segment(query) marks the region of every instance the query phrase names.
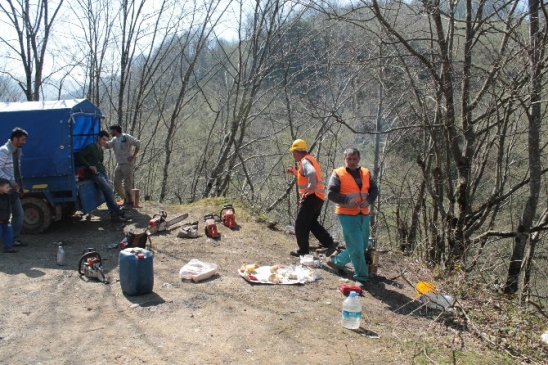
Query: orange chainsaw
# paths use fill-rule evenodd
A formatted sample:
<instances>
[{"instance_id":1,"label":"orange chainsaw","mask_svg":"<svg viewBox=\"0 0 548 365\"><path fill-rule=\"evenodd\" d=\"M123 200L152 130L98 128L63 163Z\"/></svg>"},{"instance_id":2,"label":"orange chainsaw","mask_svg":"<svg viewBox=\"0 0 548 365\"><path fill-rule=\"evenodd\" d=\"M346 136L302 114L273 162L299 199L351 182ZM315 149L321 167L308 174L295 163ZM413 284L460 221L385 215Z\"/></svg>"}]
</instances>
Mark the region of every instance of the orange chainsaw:
<instances>
[{"instance_id":1,"label":"orange chainsaw","mask_svg":"<svg viewBox=\"0 0 548 365\"><path fill-rule=\"evenodd\" d=\"M96 279L108 285L108 280L107 280L103 271L102 264L102 260L100 254L96 252L94 248L88 248L84 250L83 255L79 260L78 269L79 274L84 276L90 279Z\"/></svg>"},{"instance_id":2,"label":"orange chainsaw","mask_svg":"<svg viewBox=\"0 0 548 365\"><path fill-rule=\"evenodd\" d=\"M148 231L152 234L163 231L180 222L188 217L188 214L186 213L176 217L166 222L167 214L165 211L160 211L159 213L155 214L148 224Z\"/></svg>"}]
</instances>

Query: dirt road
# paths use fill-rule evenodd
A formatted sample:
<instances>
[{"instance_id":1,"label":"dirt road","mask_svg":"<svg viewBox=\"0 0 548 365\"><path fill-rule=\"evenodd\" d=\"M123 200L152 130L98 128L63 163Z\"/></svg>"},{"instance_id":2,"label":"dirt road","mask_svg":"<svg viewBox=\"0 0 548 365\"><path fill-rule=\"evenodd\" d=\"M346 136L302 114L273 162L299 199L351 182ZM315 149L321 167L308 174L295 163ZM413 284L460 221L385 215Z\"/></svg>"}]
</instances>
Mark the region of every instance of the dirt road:
<instances>
[{"instance_id":1,"label":"dirt road","mask_svg":"<svg viewBox=\"0 0 548 365\"><path fill-rule=\"evenodd\" d=\"M118 279L118 250L106 248L123 238L123 228L143 227L160 206L149 204L133 212L133 224L126 227L108 222L106 210L96 211L89 221L84 217L56 223L46 234L23 237L29 244L17 253L0 255L0 284L2 288L0 303L0 363L5 364L233 364L411 364L423 359L427 353L441 363L456 353L476 352L477 348L457 324L434 322L439 313L427 313L413 301L413 289L398 276L402 269L399 256L388 253L382 255L378 277L367 284L365 295L360 299L364 308L362 327L355 332L340 326L340 311L344 297L338 289L343 281L336 274L324 269L317 269L322 279L305 285L253 285L243 280L236 271L243 264L256 262L265 265L298 263L287 254L295 246L294 237L277 230L269 230L264 223L257 223L250 213L238 216L239 230L231 231L220 225L221 239L215 242L203 236L195 239L177 239L175 230L152 236L154 256L154 289L152 294L131 297L123 294ZM84 279L77 273L77 264L83 250L93 246L102 256L110 285ZM219 264L219 275L210 280L198 283L181 282L178 276L179 269L192 258ZM218 211L218 207L190 206L176 209L190 213L188 221L199 220L210 211ZM64 242L67 266L56 266L56 244Z\"/></svg>"}]
</instances>

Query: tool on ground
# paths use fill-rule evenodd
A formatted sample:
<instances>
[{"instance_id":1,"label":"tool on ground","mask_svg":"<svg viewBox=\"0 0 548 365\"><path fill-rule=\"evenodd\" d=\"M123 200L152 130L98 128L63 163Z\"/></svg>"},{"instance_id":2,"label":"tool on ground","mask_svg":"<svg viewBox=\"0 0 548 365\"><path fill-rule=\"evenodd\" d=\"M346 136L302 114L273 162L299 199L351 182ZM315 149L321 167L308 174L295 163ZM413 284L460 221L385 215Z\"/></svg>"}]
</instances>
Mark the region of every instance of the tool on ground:
<instances>
[{"instance_id":1,"label":"tool on ground","mask_svg":"<svg viewBox=\"0 0 548 365\"><path fill-rule=\"evenodd\" d=\"M84 276L90 279L96 279L106 284L109 284L104 274L102 266L102 260L100 254L96 252L94 248L88 248L84 250L83 256L79 259L78 270L79 274Z\"/></svg>"},{"instance_id":2,"label":"tool on ground","mask_svg":"<svg viewBox=\"0 0 548 365\"><path fill-rule=\"evenodd\" d=\"M178 231L177 237L182 238L196 238L199 236L198 233L198 221L190 223L184 224L179 228L179 233Z\"/></svg>"},{"instance_id":3,"label":"tool on ground","mask_svg":"<svg viewBox=\"0 0 548 365\"><path fill-rule=\"evenodd\" d=\"M235 211L234 207L230 204L226 204L221 210L219 215L223 224L227 227L233 230L236 226L235 217Z\"/></svg>"},{"instance_id":4,"label":"tool on ground","mask_svg":"<svg viewBox=\"0 0 548 365\"><path fill-rule=\"evenodd\" d=\"M205 229L204 229L206 236L211 238L216 239L220 237L216 223L214 214L208 214L204 216L205 225Z\"/></svg>"},{"instance_id":5,"label":"tool on ground","mask_svg":"<svg viewBox=\"0 0 548 365\"><path fill-rule=\"evenodd\" d=\"M188 214L186 213L176 217L166 222L167 214L165 211L160 211L159 213L155 214L148 224L148 229L151 235L165 230L180 222L188 217Z\"/></svg>"},{"instance_id":6,"label":"tool on ground","mask_svg":"<svg viewBox=\"0 0 548 365\"><path fill-rule=\"evenodd\" d=\"M369 244L365 251L365 258L366 264L368 267L369 275L372 276L376 276L377 274L378 265L379 261L379 253L376 249L376 245L377 245L376 239L375 239L371 237L369 239Z\"/></svg>"},{"instance_id":7,"label":"tool on ground","mask_svg":"<svg viewBox=\"0 0 548 365\"><path fill-rule=\"evenodd\" d=\"M132 230L125 234L125 238L119 243L120 249L130 248L133 247L146 248L147 240L150 244L150 250L152 250L152 242L146 228L142 232L136 233Z\"/></svg>"}]
</instances>

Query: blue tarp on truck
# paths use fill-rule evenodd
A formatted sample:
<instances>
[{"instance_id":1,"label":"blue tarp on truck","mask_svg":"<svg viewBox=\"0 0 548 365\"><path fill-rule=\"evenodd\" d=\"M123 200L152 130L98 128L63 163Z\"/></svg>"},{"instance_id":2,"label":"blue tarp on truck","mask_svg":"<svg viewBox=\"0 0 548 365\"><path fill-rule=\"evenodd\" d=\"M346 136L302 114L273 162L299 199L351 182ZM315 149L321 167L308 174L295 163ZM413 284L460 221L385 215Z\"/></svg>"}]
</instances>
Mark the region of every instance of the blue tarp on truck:
<instances>
[{"instance_id":1,"label":"blue tarp on truck","mask_svg":"<svg viewBox=\"0 0 548 365\"><path fill-rule=\"evenodd\" d=\"M75 155L87 145L95 141L101 126L101 121L104 117L100 110L86 99L74 99L70 100L10 103L0 103L0 143L4 143L9 139L11 131L16 127L24 128L29 134L23 152L21 161L24 195L22 202L25 212L24 233L38 233L46 230L53 219L57 220L78 210L88 213L104 202L102 195L90 180L78 181Z\"/></svg>"}]
</instances>

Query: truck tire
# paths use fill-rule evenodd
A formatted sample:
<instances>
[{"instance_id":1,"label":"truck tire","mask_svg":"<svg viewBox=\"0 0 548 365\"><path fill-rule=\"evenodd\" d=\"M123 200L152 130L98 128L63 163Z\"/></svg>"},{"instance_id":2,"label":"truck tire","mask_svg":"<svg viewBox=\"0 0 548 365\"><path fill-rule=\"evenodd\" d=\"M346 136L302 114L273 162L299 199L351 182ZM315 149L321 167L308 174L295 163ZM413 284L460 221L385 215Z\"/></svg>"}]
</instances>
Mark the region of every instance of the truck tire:
<instances>
[{"instance_id":1,"label":"truck tire","mask_svg":"<svg viewBox=\"0 0 548 365\"><path fill-rule=\"evenodd\" d=\"M49 204L45 200L34 197L23 197L21 202L24 210L24 220L22 229L22 233L29 234L38 234L47 230L52 222L52 213Z\"/></svg>"}]
</instances>

